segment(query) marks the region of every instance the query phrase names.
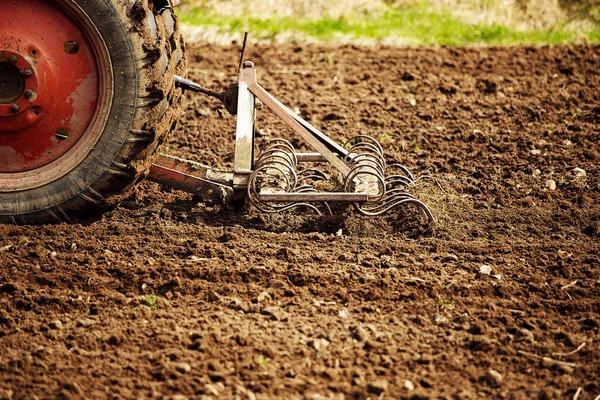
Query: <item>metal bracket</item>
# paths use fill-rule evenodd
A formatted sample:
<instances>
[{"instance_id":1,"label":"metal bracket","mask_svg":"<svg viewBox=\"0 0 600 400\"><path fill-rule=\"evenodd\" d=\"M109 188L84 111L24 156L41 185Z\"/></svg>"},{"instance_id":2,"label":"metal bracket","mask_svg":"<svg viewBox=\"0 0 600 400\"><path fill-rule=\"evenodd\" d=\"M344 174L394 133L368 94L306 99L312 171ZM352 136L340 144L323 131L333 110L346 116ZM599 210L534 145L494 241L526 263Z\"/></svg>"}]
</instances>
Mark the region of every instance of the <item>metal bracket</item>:
<instances>
[{"instance_id":1,"label":"metal bracket","mask_svg":"<svg viewBox=\"0 0 600 400\"><path fill-rule=\"evenodd\" d=\"M160 184L200 196L203 200L221 204L225 204L229 203L233 196L233 174L224 172L215 171L210 168L199 163L163 154L161 154L156 162L152 165L147 179Z\"/></svg>"}]
</instances>

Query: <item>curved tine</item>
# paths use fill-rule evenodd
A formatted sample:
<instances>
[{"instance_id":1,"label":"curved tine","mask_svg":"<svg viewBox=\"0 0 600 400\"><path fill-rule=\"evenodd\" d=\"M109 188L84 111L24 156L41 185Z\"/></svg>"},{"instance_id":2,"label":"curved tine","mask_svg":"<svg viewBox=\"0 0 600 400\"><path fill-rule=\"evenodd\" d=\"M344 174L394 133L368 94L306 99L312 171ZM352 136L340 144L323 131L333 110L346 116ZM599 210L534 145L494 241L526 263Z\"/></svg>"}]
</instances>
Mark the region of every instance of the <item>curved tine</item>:
<instances>
[{"instance_id":1,"label":"curved tine","mask_svg":"<svg viewBox=\"0 0 600 400\"><path fill-rule=\"evenodd\" d=\"M300 203L293 203L286 206L274 212L282 212L290 210L294 208L301 207L305 207L310 209L317 213L317 215L321 216L322 214L319 209L315 206L311 204L307 203L302 203L298 202Z\"/></svg>"},{"instance_id":2,"label":"curved tine","mask_svg":"<svg viewBox=\"0 0 600 400\"><path fill-rule=\"evenodd\" d=\"M360 142L356 144L349 148L349 151L356 152L358 151L356 150L362 150L366 152L372 152L382 157L383 157L383 152L380 146L377 146L372 143L368 142Z\"/></svg>"},{"instance_id":3,"label":"curved tine","mask_svg":"<svg viewBox=\"0 0 600 400\"><path fill-rule=\"evenodd\" d=\"M347 177L344 187L344 192L349 192L353 184L354 186L354 179L360 179L358 175L368 175L377 178L378 193L371 199L369 199L369 202L377 202L384 198L386 194L386 187L385 182L383 177L376 173L371 172L367 172L363 171L357 171L353 173L351 172Z\"/></svg>"},{"instance_id":4,"label":"curved tine","mask_svg":"<svg viewBox=\"0 0 600 400\"><path fill-rule=\"evenodd\" d=\"M356 157L350 165L349 163L350 168L365 166L371 166L377 168L381 175L385 175L385 168L384 161L372 156L363 153Z\"/></svg>"},{"instance_id":5,"label":"curved tine","mask_svg":"<svg viewBox=\"0 0 600 400\"><path fill-rule=\"evenodd\" d=\"M310 168L312 169L306 169L299 172L298 171L298 176L303 176L306 174L311 174L311 176L319 176L323 179L325 180L329 180L329 176L324 172L319 169L315 168Z\"/></svg>"},{"instance_id":6,"label":"curved tine","mask_svg":"<svg viewBox=\"0 0 600 400\"><path fill-rule=\"evenodd\" d=\"M380 174L376 168L369 166L362 166L359 168L355 168L350 171L345 180L345 191L348 192L351 185L354 184L354 180L358 179L362 181L359 177L359 175L364 175L371 176L375 177L378 181L383 191L384 194L386 185L384 176Z\"/></svg>"},{"instance_id":7,"label":"curved tine","mask_svg":"<svg viewBox=\"0 0 600 400\"><path fill-rule=\"evenodd\" d=\"M255 165L256 170L258 168L267 167L274 164L281 165L285 166L285 168L291 171L295 170L294 166L290 164L288 159L281 157L272 156L272 157L267 158L259 160Z\"/></svg>"},{"instance_id":8,"label":"curved tine","mask_svg":"<svg viewBox=\"0 0 600 400\"><path fill-rule=\"evenodd\" d=\"M384 214L392 209L408 203L416 205L420 209L421 209L428 218L430 224L435 222L435 218L429 209L425 204L418 200L413 198L404 199L394 202L382 210L379 210L374 212L362 209L357 202L356 206L361 214L368 216L378 216Z\"/></svg>"},{"instance_id":9,"label":"curved tine","mask_svg":"<svg viewBox=\"0 0 600 400\"><path fill-rule=\"evenodd\" d=\"M263 151L265 151L273 149L278 149L282 151L288 152L292 154L295 154L296 152L293 146L288 142L283 139L274 139L266 144L263 148Z\"/></svg>"},{"instance_id":10,"label":"curved tine","mask_svg":"<svg viewBox=\"0 0 600 400\"><path fill-rule=\"evenodd\" d=\"M401 194L397 193L392 196L386 196L382 201L375 203L362 203L361 206L364 209L371 212L376 212L377 210L381 210L386 208L391 204L401 200L412 199L418 200L415 197L408 194Z\"/></svg>"},{"instance_id":11,"label":"curved tine","mask_svg":"<svg viewBox=\"0 0 600 400\"><path fill-rule=\"evenodd\" d=\"M305 186L300 186L294 190L294 193L305 193L318 192L316 189L309 185L303 185ZM327 211L327 214L331 216L333 215L333 213L330 206L329 206L328 202L321 202L317 204L319 204L325 207Z\"/></svg>"},{"instance_id":12,"label":"curved tine","mask_svg":"<svg viewBox=\"0 0 600 400\"><path fill-rule=\"evenodd\" d=\"M297 178L293 174L293 170L291 174L286 173L286 171L281 169L275 162L274 165L261 166L261 167L255 171L261 173L252 178L252 183L254 183L258 178L262 178L264 180L266 176L270 176L278 182L280 182L282 177L284 180L285 186L282 190L288 191L294 188L297 184ZM278 173L271 172L268 170L276 170ZM290 175L293 179L293 183L290 179Z\"/></svg>"},{"instance_id":13,"label":"curved tine","mask_svg":"<svg viewBox=\"0 0 600 400\"><path fill-rule=\"evenodd\" d=\"M294 193L301 193L316 192L317 190L312 187L313 186L307 184L307 185L298 186L291 192Z\"/></svg>"},{"instance_id":14,"label":"curved tine","mask_svg":"<svg viewBox=\"0 0 600 400\"><path fill-rule=\"evenodd\" d=\"M392 188L386 192L386 198L389 198L400 195L407 195L416 199L416 197L407 192L404 188Z\"/></svg>"},{"instance_id":15,"label":"curved tine","mask_svg":"<svg viewBox=\"0 0 600 400\"><path fill-rule=\"evenodd\" d=\"M256 171L270 168L275 169L282 173L284 176L288 176L288 172L293 179L293 186L288 186L290 191L297 185L298 179L295 169L294 169L286 163L280 160L274 159L270 163L265 165L261 165ZM281 165L285 170L280 169ZM288 179L289 184L290 183Z\"/></svg>"},{"instance_id":16,"label":"curved tine","mask_svg":"<svg viewBox=\"0 0 600 400\"><path fill-rule=\"evenodd\" d=\"M347 140L343 145L344 148L346 148L346 145L353 141L357 140L361 140L363 142L370 142L374 144L380 149L380 153L383 154L383 149L381 145L377 140L370 136L366 135L357 135Z\"/></svg>"},{"instance_id":17,"label":"curved tine","mask_svg":"<svg viewBox=\"0 0 600 400\"><path fill-rule=\"evenodd\" d=\"M364 164L366 165L358 165L351 168L346 178L346 183L350 182L360 173L368 175L375 175L385 186L385 177L380 171L377 167L370 165ZM375 171L371 173L369 170Z\"/></svg>"},{"instance_id":18,"label":"curved tine","mask_svg":"<svg viewBox=\"0 0 600 400\"><path fill-rule=\"evenodd\" d=\"M271 147L274 146L280 146L282 145L291 150L295 152L295 149L292 144L288 141L282 138L276 138L270 140L266 142L265 148Z\"/></svg>"},{"instance_id":19,"label":"curved tine","mask_svg":"<svg viewBox=\"0 0 600 400\"><path fill-rule=\"evenodd\" d=\"M350 166L354 166L364 162L368 162L373 163L379 165L382 170L382 173L384 173L386 169L385 164L385 160L381 157L375 154L371 153L348 153L349 158L347 164Z\"/></svg>"},{"instance_id":20,"label":"curved tine","mask_svg":"<svg viewBox=\"0 0 600 400\"><path fill-rule=\"evenodd\" d=\"M357 162L356 159L360 156L368 157L373 159L377 159L384 167L386 169L385 165L386 165L383 155L378 153L375 148L366 147L367 145L372 146L364 142L363 147L367 148L352 147L344 158L344 163L351 164Z\"/></svg>"},{"instance_id":21,"label":"curved tine","mask_svg":"<svg viewBox=\"0 0 600 400\"><path fill-rule=\"evenodd\" d=\"M270 149L261 153L257 160L256 165L260 164L264 162L268 162L269 159L274 158L278 158L287 160L294 169L296 166L295 161L292 154L279 149Z\"/></svg>"},{"instance_id":22,"label":"curved tine","mask_svg":"<svg viewBox=\"0 0 600 400\"><path fill-rule=\"evenodd\" d=\"M278 180L282 177L284 178L285 187L284 191L288 191L292 189L290 180L288 175L276 168L268 167L262 167L253 173L249 179L248 190L250 196L251 192L257 196L260 194L258 190L256 181L262 173L266 175L270 176ZM276 169L281 174L275 174L267 170L270 169Z\"/></svg>"},{"instance_id":23,"label":"curved tine","mask_svg":"<svg viewBox=\"0 0 600 400\"><path fill-rule=\"evenodd\" d=\"M397 175L393 176L388 176L385 178L386 184L387 185L392 187L398 184L401 184L406 187L409 187L414 184L414 181L412 181L408 178L404 176L400 175Z\"/></svg>"},{"instance_id":24,"label":"curved tine","mask_svg":"<svg viewBox=\"0 0 600 400\"><path fill-rule=\"evenodd\" d=\"M392 169L399 169L405 173L407 177L408 177L413 181L415 181L415 178L413 174L404 166L398 163L395 163L388 165L386 172Z\"/></svg>"},{"instance_id":25,"label":"curved tine","mask_svg":"<svg viewBox=\"0 0 600 400\"><path fill-rule=\"evenodd\" d=\"M326 181L328 180L321 177L322 176L314 175L309 175L307 176L300 176L298 179L298 183L310 181L308 182L321 182Z\"/></svg>"},{"instance_id":26,"label":"curved tine","mask_svg":"<svg viewBox=\"0 0 600 400\"><path fill-rule=\"evenodd\" d=\"M264 153L273 149L277 149L283 152L288 153L293 157L293 161L294 165L298 165L296 151L291 143L284 139L278 138L279 139L274 139L268 142L261 152L258 158L261 158Z\"/></svg>"}]
</instances>

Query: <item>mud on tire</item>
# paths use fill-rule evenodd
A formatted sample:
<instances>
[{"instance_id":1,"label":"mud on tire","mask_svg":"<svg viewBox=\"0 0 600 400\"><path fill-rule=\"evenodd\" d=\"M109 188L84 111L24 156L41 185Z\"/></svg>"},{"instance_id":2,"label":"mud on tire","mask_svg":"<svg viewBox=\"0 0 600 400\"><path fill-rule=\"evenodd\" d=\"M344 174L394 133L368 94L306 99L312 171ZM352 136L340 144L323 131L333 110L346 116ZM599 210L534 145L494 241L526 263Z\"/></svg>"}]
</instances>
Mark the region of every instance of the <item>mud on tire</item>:
<instances>
[{"instance_id":1,"label":"mud on tire","mask_svg":"<svg viewBox=\"0 0 600 400\"><path fill-rule=\"evenodd\" d=\"M89 39L105 46L104 56L110 58L103 64L111 66L104 73L111 74L112 98L106 114L101 116L105 121L101 134L84 159L72 169L61 174L55 179L33 188L19 188L18 184L12 189L0 189L0 223L37 224L88 219L113 207L147 171L158 153L158 149L174 129L182 111L182 94L180 89L175 88L174 75L184 75L187 65L184 42L179 32L178 22L172 10L161 6L162 2L149 0L58 0L53 2L58 7L64 6L71 13L77 13L73 19L85 19L97 36ZM99 58L103 52L97 52Z\"/></svg>"}]
</instances>

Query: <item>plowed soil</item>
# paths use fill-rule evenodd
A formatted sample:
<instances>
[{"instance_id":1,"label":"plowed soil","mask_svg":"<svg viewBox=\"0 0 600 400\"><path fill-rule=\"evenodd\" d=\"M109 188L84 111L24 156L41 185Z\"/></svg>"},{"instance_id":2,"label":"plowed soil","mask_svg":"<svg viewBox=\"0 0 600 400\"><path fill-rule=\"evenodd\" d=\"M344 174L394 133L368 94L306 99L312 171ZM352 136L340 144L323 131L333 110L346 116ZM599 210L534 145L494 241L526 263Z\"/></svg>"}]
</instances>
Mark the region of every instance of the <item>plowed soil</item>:
<instances>
[{"instance_id":1,"label":"plowed soil","mask_svg":"<svg viewBox=\"0 0 600 400\"><path fill-rule=\"evenodd\" d=\"M388 218L365 218L345 210L330 218L299 212L273 215L201 204L189 195L143 181L120 207L91 224L32 227L0 226L0 397L17 399L50 398L162 398L166 399L253 398L438 398L593 399L600 394L600 47L480 48L371 48L280 45L269 47L251 46L246 56L258 65L260 84L338 142L363 132L379 139L390 159L403 163L414 173L435 176L416 192L433 210L438 222L432 231L420 227L420 220L408 209ZM235 124L232 116L219 117L217 101L189 94L189 108L166 152L221 167L231 167ZM205 45L191 48L191 77L209 87L222 88L234 80L239 46L221 47ZM259 116L258 143L273 137L294 137L264 109ZM490 274L480 273L483 265L491 268Z\"/></svg>"}]
</instances>

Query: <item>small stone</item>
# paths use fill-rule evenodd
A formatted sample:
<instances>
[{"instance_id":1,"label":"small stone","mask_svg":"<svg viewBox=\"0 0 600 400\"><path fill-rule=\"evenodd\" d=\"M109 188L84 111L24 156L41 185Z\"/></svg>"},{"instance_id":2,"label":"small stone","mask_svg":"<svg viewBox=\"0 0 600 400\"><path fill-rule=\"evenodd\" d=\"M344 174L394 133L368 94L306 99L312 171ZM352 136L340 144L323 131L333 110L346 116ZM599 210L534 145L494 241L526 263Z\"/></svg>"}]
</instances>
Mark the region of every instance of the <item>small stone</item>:
<instances>
[{"instance_id":1,"label":"small stone","mask_svg":"<svg viewBox=\"0 0 600 400\"><path fill-rule=\"evenodd\" d=\"M572 256L573 255L563 250L559 250L558 249L557 254L560 258L564 260Z\"/></svg>"},{"instance_id":2,"label":"small stone","mask_svg":"<svg viewBox=\"0 0 600 400\"><path fill-rule=\"evenodd\" d=\"M490 266L486 265L481 265L480 268L479 272L480 274L489 275L491 274L492 269Z\"/></svg>"},{"instance_id":3,"label":"small stone","mask_svg":"<svg viewBox=\"0 0 600 400\"><path fill-rule=\"evenodd\" d=\"M327 339L321 338L317 338L319 339L313 339L308 341L307 344L308 346L313 348L318 351L327 347L330 343Z\"/></svg>"},{"instance_id":4,"label":"small stone","mask_svg":"<svg viewBox=\"0 0 600 400\"><path fill-rule=\"evenodd\" d=\"M338 314L339 317L345 319L350 317L350 316L349 312L345 309L342 309Z\"/></svg>"},{"instance_id":5,"label":"small stone","mask_svg":"<svg viewBox=\"0 0 600 400\"><path fill-rule=\"evenodd\" d=\"M392 266L393 266L393 260L391 256L387 255L382 255L380 256L381 266L384 267L388 268Z\"/></svg>"},{"instance_id":6,"label":"small stone","mask_svg":"<svg viewBox=\"0 0 600 400\"><path fill-rule=\"evenodd\" d=\"M489 369L486 373L485 377L488 382L492 385L494 386L498 386L502 383L503 379L503 376L497 371L493 369Z\"/></svg>"},{"instance_id":7,"label":"small stone","mask_svg":"<svg viewBox=\"0 0 600 400\"><path fill-rule=\"evenodd\" d=\"M90 319L79 319L81 320L77 320L76 326L79 327L88 327L92 326L95 322L94 320Z\"/></svg>"},{"instance_id":8,"label":"small stone","mask_svg":"<svg viewBox=\"0 0 600 400\"><path fill-rule=\"evenodd\" d=\"M405 380L404 385L405 388L410 391L413 391L415 388L414 384L409 380Z\"/></svg>"},{"instance_id":9,"label":"small stone","mask_svg":"<svg viewBox=\"0 0 600 400\"><path fill-rule=\"evenodd\" d=\"M338 237L342 237L343 235L343 231L344 230L340 229L336 232L336 236Z\"/></svg>"},{"instance_id":10,"label":"small stone","mask_svg":"<svg viewBox=\"0 0 600 400\"><path fill-rule=\"evenodd\" d=\"M530 153L533 155L537 155L541 154L541 150L537 149L531 149Z\"/></svg>"},{"instance_id":11,"label":"small stone","mask_svg":"<svg viewBox=\"0 0 600 400\"><path fill-rule=\"evenodd\" d=\"M287 321L287 314L279 307L274 307L267 307L263 309L261 313L264 315L270 316L271 320L280 321Z\"/></svg>"},{"instance_id":12,"label":"small stone","mask_svg":"<svg viewBox=\"0 0 600 400\"><path fill-rule=\"evenodd\" d=\"M370 336L369 332L362 326L358 326L353 329L353 335L355 339L359 341L363 341L367 340Z\"/></svg>"},{"instance_id":13,"label":"small stone","mask_svg":"<svg viewBox=\"0 0 600 400\"><path fill-rule=\"evenodd\" d=\"M535 342L535 338L533 333L529 330L525 328L521 328L518 330L519 340L521 341L531 343Z\"/></svg>"},{"instance_id":14,"label":"small stone","mask_svg":"<svg viewBox=\"0 0 600 400\"><path fill-rule=\"evenodd\" d=\"M552 191L556 190L557 186L555 181L551 179L549 180L547 180L545 186L547 189Z\"/></svg>"},{"instance_id":15,"label":"small stone","mask_svg":"<svg viewBox=\"0 0 600 400\"><path fill-rule=\"evenodd\" d=\"M213 302L218 302L221 300L221 296L215 291L209 291L207 295L207 300L210 302L215 303Z\"/></svg>"},{"instance_id":16,"label":"small stone","mask_svg":"<svg viewBox=\"0 0 600 400\"><path fill-rule=\"evenodd\" d=\"M183 362L176 365L176 370L182 374L189 373L192 369L191 365L187 363Z\"/></svg>"},{"instance_id":17,"label":"small stone","mask_svg":"<svg viewBox=\"0 0 600 400\"><path fill-rule=\"evenodd\" d=\"M51 329L55 329L58 330L63 328L63 325L61 321L59 320L55 320L51 322L50 322L49 326Z\"/></svg>"},{"instance_id":18,"label":"small stone","mask_svg":"<svg viewBox=\"0 0 600 400\"><path fill-rule=\"evenodd\" d=\"M444 259L442 260L445 262L458 262L459 259L458 258L456 255L448 253Z\"/></svg>"},{"instance_id":19,"label":"small stone","mask_svg":"<svg viewBox=\"0 0 600 400\"><path fill-rule=\"evenodd\" d=\"M259 303L272 300L272 298L270 294L268 292L264 291L257 296L256 301Z\"/></svg>"},{"instance_id":20,"label":"small stone","mask_svg":"<svg viewBox=\"0 0 600 400\"><path fill-rule=\"evenodd\" d=\"M471 342L470 346L473 350L480 351L490 351L492 348L492 343L491 339L486 336L482 335L474 335Z\"/></svg>"},{"instance_id":21,"label":"small stone","mask_svg":"<svg viewBox=\"0 0 600 400\"><path fill-rule=\"evenodd\" d=\"M373 340L369 339L365 341L363 348L366 350L375 350L382 347L382 344Z\"/></svg>"},{"instance_id":22,"label":"small stone","mask_svg":"<svg viewBox=\"0 0 600 400\"><path fill-rule=\"evenodd\" d=\"M387 389L389 384L387 380L379 380L369 383L367 386L367 391L372 394L379 395L386 391Z\"/></svg>"},{"instance_id":23,"label":"small stone","mask_svg":"<svg viewBox=\"0 0 600 400\"><path fill-rule=\"evenodd\" d=\"M587 174L586 171L580 168L577 167L572 170L572 171L575 176L575 179L586 177Z\"/></svg>"},{"instance_id":24,"label":"small stone","mask_svg":"<svg viewBox=\"0 0 600 400\"><path fill-rule=\"evenodd\" d=\"M532 176L537 178L538 177L541 175L541 171L539 169L535 169L533 172Z\"/></svg>"}]
</instances>

